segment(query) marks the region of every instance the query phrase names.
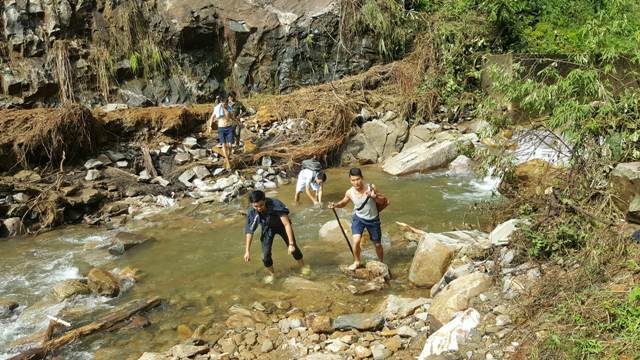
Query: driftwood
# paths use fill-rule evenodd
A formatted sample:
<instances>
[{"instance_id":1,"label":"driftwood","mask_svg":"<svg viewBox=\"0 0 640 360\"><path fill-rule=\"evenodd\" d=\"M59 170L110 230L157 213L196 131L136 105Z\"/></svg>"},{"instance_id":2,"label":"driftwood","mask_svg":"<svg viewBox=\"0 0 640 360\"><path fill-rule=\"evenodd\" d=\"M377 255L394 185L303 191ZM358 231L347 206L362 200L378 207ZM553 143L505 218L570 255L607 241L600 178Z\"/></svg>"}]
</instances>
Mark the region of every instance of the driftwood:
<instances>
[{"instance_id":1,"label":"driftwood","mask_svg":"<svg viewBox=\"0 0 640 360\"><path fill-rule=\"evenodd\" d=\"M405 223L400 222L396 221L396 225L403 231L411 232L416 234L421 235L426 234L426 232L422 230L415 228Z\"/></svg>"},{"instance_id":2,"label":"driftwood","mask_svg":"<svg viewBox=\"0 0 640 360\"><path fill-rule=\"evenodd\" d=\"M107 330L117 324L127 319L138 312L148 310L159 305L162 300L158 297L154 297L145 301L134 301L113 312L101 319L84 326L71 330L54 339L46 341L41 346L29 350L11 358L8 360L26 360L43 359L48 353L74 341L80 338L100 331Z\"/></svg>"},{"instance_id":3,"label":"driftwood","mask_svg":"<svg viewBox=\"0 0 640 360\"><path fill-rule=\"evenodd\" d=\"M146 170L151 177L154 178L158 176L157 172L153 164L150 152L147 146L142 146L142 150L144 165Z\"/></svg>"}]
</instances>

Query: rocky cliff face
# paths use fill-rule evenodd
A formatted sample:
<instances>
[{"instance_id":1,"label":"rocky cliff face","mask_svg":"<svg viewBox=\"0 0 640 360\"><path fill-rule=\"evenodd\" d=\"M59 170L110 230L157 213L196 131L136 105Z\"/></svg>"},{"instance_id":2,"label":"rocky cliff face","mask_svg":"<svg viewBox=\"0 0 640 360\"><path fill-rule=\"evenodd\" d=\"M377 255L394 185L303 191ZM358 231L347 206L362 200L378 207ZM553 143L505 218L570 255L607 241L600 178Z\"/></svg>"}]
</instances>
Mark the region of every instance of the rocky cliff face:
<instances>
[{"instance_id":1,"label":"rocky cliff face","mask_svg":"<svg viewBox=\"0 0 640 360\"><path fill-rule=\"evenodd\" d=\"M298 86L322 82L361 71L371 66L379 58L367 35L339 46L339 6L336 0L295 1L291 0L190 0L1 0L0 8L0 107L57 105L65 96L90 105L112 102L126 102L133 106L211 101L214 94L223 88L233 88L243 91L286 91Z\"/></svg>"}]
</instances>

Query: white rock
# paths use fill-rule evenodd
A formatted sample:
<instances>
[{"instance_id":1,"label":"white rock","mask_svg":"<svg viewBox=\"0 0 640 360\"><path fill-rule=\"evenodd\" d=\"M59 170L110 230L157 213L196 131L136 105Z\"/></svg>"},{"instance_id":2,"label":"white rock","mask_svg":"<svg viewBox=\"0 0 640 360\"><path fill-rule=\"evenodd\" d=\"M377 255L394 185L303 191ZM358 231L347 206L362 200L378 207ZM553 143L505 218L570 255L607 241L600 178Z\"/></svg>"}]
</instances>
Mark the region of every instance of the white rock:
<instances>
[{"instance_id":1,"label":"white rock","mask_svg":"<svg viewBox=\"0 0 640 360\"><path fill-rule=\"evenodd\" d=\"M163 154L167 154L171 151L172 147L173 146L163 143L161 143L160 146L160 153Z\"/></svg>"},{"instance_id":2,"label":"white rock","mask_svg":"<svg viewBox=\"0 0 640 360\"><path fill-rule=\"evenodd\" d=\"M164 187L167 187L169 184L170 186L170 181L167 180L160 176L158 176L151 180L151 183L158 184Z\"/></svg>"},{"instance_id":3,"label":"white rock","mask_svg":"<svg viewBox=\"0 0 640 360\"><path fill-rule=\"evenodd\" d=\"M265 189L268 190L272 190L277 189L277 184L275 182L271 181L264 181L263 184Z\"/></svg>"},{"instance_id":4,"label":"white rock","mask_svg":"<svg viewBox=\"0 0 640 360\"><path fill-rule=\"evenodd\" d=\"M101 111L106 112L110 112L118 110L128 109L129 108L127 104L121 103L108 103L110 104L106 104L101 107L100 108Z\"/></svg>"},{"instance_id":5,"label":"white rock","mask_svg":"<svg viewBox=\"0 0 640 360\"><path fill-rule=\"evenodd\" d=\"M124 161L124 160L122 161L118 161L116 162L116 166L119 168L124 168L128 167L128 161Z\"/></svg>"},{"instance_id":6,"label":"white rock","mask_svg":"<svg viewBox=\"0 0 640 360\"><path fill-rule=\"evenodd\" d=\"M217 176L224 172L226 170L223 168L217 168L213 171L213 175L216 176Z\"/></svg>"},{"instance_id":7,"label":"white rock","mask_svg":"<svg viewBox=\"0 0 640 360\"><path fill-rule=\"evenodd\" d=\"M490 234L489 239L494 246L500 246L509 244L511 235L512 235L518 225L524 223L524 221L520 219L511 219L497 226Z\"/></svg>"},{"instance_id":8,"label":"white rock","mask_svg":"<svg viewBox=\"0 0 640 360\"><path fill-rule=\"evenodd\" d=\"M409 327L409 326L404 325L397 329L397 334L402 337L414 337L418 335L416 331Z\"/></svg>"},{"instance_id":9,"label":"white rock","mask_svg":"<svg viewBox=\"0 0 640 360\"><path fill-rule=\"evenodd\" d=\"M498 315L496 318L496 325L499 326L504 326L512 323L511 318L507 315Z\"/></svg>"},{"instance_id":10,"label":"white rock","mask_svg":"<svg viewBox=\"0 0 640 360\"><path fill-rule=\"evenodd\" d=\"M92 170L88 170L86 175L85 178L86 181L94 181L99 179L100 177L101 179L101 173L100 171L95 169L90 169Z\"/></svg>"},{"instance_id":11,"label":"white rock","mask_svg":"<svg viewBox=\"0 0 640 360\"><path fill-rule=\"evenodd\" d=\"M138 181L141 182L146 182L150 180L151 178L151 177L147 171L148 170L143 170L138 176Z\"/></svg>"},{"instance_id":12,"label":"white rock","mask_svg":"<svg viewBox=\"0 0 640 360\"><path fill-rule=\"evenodd\" d=\"M196 176L195 172L191 169L184 171L179 177L178 180L186 186L191 187L195 186L189 181Z\"/></svg>"},{"instance_id":13,"label":"white rock","mask_svg":"<svg viewBox=\"0 0 640 360\"><path fill-rule=\"evenodd\" d=\"M457 316L434 333L428 338L418 359L425 360L430 356L436 356L446 352L454 352L459 350L460 345L464 344L473 329L477 327L480 322L481 314L472 307L463 312L457 314Z\"/></svg>"},{"instance_id":14,"label":"white rock","mask_svg":"<svg viewBox=\"0 0 640 360\"><path fill-rule=\"evenodd\" d=\"M193 137L188 137L184 139L182 144L187 148L192 148L196 146L197 146L197 139Z\"/></svg>"},{"instance_id":15,"label":"white rock","mask_svg":"<svg viewBox=\"0 0 640 360\"><path fill-rule=\"evenodd\" d=\"M272 161L271 157L267 156L263 157L262 156L261 164L263 167L267 167L272 165Z\"/></svg>"},{"instance_id":16,"label":"white rock","mask_svg":"<svg viewBox=\"0 0 640 360\"><path fill-rule=\"evenodd\" d=\"M116 152L109 150L105 152L107 156L111 161L116 162L126 160L126 156L123 154L119 152Z\"/></svg>"},{"instance_id":17,"label":"white rock","mask_svg":"<svg viewBox=\"0 0 640 360\"><path fill-rule=\"evenodd\" d=\"M347 349L348 349L348 345L338 340L334 340L336 341L332 341L332 343L327 346L326 347L327 350L332 352L335 353L342 352Z\"/></svg>"},{"instance_id":18,"label":"white rock","mask_svg":"<svg viewBox=\"0 0 640 360\"><path fill-rule=\"evenodd\" d=\"M100 161L96 159L90 159L85 162L84 167L88 170L98 168L104 165L103 162Z\"/></svg>"},{"instance_id":19,"label":"white rock","mask_svg":"<svg viewBox=\"0 0 640 360\"><path fill-rule=\"evenodd\" d=\"M382 360L387 358L391 356L391 352L382 344L377 343L379 344L374 344L371 348L372 355L374 360Z\"/></svg>"},{"instance_id":20,"label":"white rock","mask_svg":"<svg viewBox=\"0 0 640 360\"><path fill-rule=\"evenodd\" d=\"M26 203L31 197L27 194L21 192L21 193L14 194L12 197L15 202L22 203ZM96 170L88 170L91 171L98 171Z\"/></svg>"},{"instance_id":21,"label":"white rock","mask_svg":"<svg viewBox=\"0 0 640 360\"><path fill-rule=\"evenodd\" d=\"M174 159L175 163L179 165L183 164L187 162L191 159L191 157L189 153L186 153L182 152L184 153L179 153L175 155Z\"/></svg>"},{"instance_id":22,"label":"white rock","mask_svg":"<svg viewBox=\"0 0 640 360\"><path fill-rule=\"evenodd\" d=\"M211 174L208 169L204 166L202 165L198 165L200 166L196 166L193 168L192 169L198 179L202 180L210 176L211 176Z\"/></svg>"}]
</instances>

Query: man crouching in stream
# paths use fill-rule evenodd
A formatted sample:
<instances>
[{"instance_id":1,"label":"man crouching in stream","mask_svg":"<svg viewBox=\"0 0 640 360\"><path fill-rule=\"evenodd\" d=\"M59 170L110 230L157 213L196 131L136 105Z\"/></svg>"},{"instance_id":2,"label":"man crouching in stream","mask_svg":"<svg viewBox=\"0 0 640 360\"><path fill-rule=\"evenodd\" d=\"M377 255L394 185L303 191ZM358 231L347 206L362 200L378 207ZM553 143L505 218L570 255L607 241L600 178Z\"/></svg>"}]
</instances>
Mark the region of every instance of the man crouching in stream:
<instances>
[{"instance_id":1,"label":"man crouching in stream","mask_svg":"<svg viewBox=\"0 0 640 360\"><path fill-rule=\"evenodd\" d=\"M257 230L258 222L261 226L261 236L260 240L262 244L263 263L268 273L264 280L265 283L272 283L274 279L274 272L272 256L272 246L275 235L279 235L284 240L288 247L288 251L302 268L303 274L309 273L309 268L304 266L303 255L296 243L292 225L288 216L289 211L283 203L276 199L266 198L265 193L261 191L257 190L249 193L249 199L250 207L247 214L247 222L245 226L245 240L246 244L244 257L245 263L251 260L250 248L253 237L253 233Z\"/></svg>"}]
</instances>

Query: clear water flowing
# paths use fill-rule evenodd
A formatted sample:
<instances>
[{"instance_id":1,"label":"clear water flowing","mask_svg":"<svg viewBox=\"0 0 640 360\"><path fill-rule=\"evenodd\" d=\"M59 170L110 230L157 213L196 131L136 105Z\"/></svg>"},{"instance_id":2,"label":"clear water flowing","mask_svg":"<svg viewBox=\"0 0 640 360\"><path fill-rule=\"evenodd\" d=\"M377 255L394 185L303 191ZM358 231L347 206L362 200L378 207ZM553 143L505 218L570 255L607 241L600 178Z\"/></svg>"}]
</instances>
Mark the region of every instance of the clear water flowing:
<instances>
[{"instance_id":1,"label":"clear water flowing","mask_svg":"<svg viewBox=\"0 0 640 360\"><path fill-rule=\"evenodd\" d=\"M146 351L165 350L179 341L176 327L182 323L194 330L198 325L224 321L228 307L234 304L249 306L256 300L265 303L284 299L307 310L335 313L362 311L379 302L383 294L353 296L344 288L347 282L337 265L350 263L350 255L345 242L326 242L319 239L318 231L323 224L333 219L331 210L313 208L306 199L300 206L292 206L294 185L287 185L270 194L289 205L297 239L312 270L307 279L327 285L335 290L322 299L305 297L305 292L292 292L283 288L282 283L287 276L300 276L293 260L288 256L284 242L276 240L273 251L278 278L273 285L264 285L259 240L255 240L252 249L253 260L248 264L243 262L243 213L248 205L245 197L225 206L209 205L178 207L129 223L123 230L151 235L156 240L132 249L120 257L110 256L103 247L117 232L77 225L31 238L0 241L0 297L14 300L22 304L11 318L0 319L0 360L16 353L15 341L46 329L48 321L45 315L56 315L81 325L131 300L159 296L165 300L164 305L150 313L151 326L143 329L127 329L91 336L64 349L64 359L106 359L135 357ZM365 180L375 184L392 202L382 215L386 259L395 277L388 292L426 296L425 290L415 289L405 280L413 252L403 240L395 221L400 221L433 232L453 230L466 223L477 224L478 217L468 210L473 203L491 197L496 185L494 179L468 180L447 177L442 173L420 174L399 178L387 176L375 167L364 168ZM120 296L113 299L91 296L84 296L58 303L50 295L52 286L65 279L79 278L95 265L111 271L129 266L141 270L142 278L134 284L128 284ZM329 179L324 196L325 202L339 200L349 185L346 169L333 169L328 172ZM364 258L376 258L370 243L364 251ZM339 211L342 217L349 218L350 208Z\"/></svg>"}]
</instances>

